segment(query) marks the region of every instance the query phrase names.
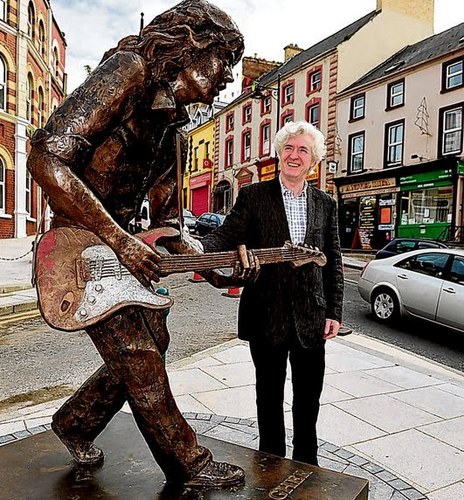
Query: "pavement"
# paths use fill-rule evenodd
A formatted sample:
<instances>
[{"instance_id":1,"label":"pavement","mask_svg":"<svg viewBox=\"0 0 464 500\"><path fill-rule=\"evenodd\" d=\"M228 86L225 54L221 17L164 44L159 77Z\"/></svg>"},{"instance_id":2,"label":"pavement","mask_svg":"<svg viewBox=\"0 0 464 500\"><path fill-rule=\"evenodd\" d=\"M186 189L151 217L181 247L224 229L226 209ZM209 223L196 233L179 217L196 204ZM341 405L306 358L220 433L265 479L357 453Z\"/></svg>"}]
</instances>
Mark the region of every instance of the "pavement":
<instances>
[{"instance_id":1,"label":"pavement","mask_svg":"<svg viewBox=\"0 0 464 500\"><path fill-rule=\"evenodd\" d=\"M320 442L320 466L340 472L369 479L370 500L463 500L464 493L464 374L401 349L354 332L327 343L327 367L318 427ZM200 434L256 449L258 445L254 389L254 374L247 344L239 340L233 340L167 365L171 387L179 407L194 429ZM21 319L21 315L36 314L36 293L30 286L32 237L13 240L0 240L0 323ZM62 403L63 399L0 413L0 447L50 428L51 416ZM288 442L287 456L291 456L291 384L286 384L285 403ZM365 262L348 254L344 259L345 267L361 268ZM122 411L131 412L126 405Z\"/></svg>"}]
</instances>

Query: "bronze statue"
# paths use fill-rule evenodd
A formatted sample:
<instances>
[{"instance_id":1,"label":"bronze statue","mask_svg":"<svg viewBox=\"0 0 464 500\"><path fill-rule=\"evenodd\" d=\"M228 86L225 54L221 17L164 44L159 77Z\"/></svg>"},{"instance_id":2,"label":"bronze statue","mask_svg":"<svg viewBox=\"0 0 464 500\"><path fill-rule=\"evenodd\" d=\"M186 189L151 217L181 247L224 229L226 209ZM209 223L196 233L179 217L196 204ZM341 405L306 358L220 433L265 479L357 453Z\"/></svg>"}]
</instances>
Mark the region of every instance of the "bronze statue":
<instances>
[{"instance_id":1,"label":"bronze statue","mask_svg":"<svg viewBox=\"0 0 464 500\"><path fill-rule=\"evenodd\" d=\"M153 226L177 225L178 209L176 136L180 128L189 121L184 105L196 102L210 103L232 78L231 68L238 62L243 52L243 38L230 16L204 0L185 0L156 17L136 36L129 36L120 41L117 47L107 52L98 66L81 86L71 93L52 115L44 128L36 131L31 140L32 146L27 165L33 177L44 189L54 214L52 227L61 231L69 249L83 241L83 234L93 234L145 288L159 280L160 255L144 242L127 231L129 222L139 210L144 196L150 191ZM243 482L244 474L240 467L213 461L210 451L198 445L195 434L178 409L171 393L163 360L169 338L162 312L133 305L107 314L85 328L105 363L54 415L52 427L78 464L97 464L103 461L103 453L93 441L127 400L136 422L152 453L169 482L204 487L232 486ZM60 298L58 315L74 308L75 294L71 291ZM58 292L68 277L64 268L49 260L42 263L46 267L55 265ZM171 241L171 248L179 252L194 253L188 242ZM90 319L88 308L80 307L75 314ZM102 290L96 287L87 298L89 305ZM95 261L94 272L101 276L103 259ZM169 298L159 298L161 308L169 306Z\"/></svg>"}]
</instances>

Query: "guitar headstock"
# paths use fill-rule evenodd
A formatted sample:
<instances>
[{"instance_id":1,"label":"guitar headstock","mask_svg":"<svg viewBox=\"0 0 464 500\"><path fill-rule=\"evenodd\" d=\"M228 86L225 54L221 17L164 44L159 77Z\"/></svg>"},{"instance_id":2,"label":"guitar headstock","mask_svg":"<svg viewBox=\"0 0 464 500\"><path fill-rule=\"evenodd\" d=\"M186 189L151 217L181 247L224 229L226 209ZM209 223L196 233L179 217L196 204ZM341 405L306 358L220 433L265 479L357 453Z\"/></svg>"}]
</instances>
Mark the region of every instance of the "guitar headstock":
<instances>
[{"instance_id":1,"label":"guitar headstock","mask_svg":"<svg viewBox=\"0 0 464 500\"><path fill-rule=\"evenodd\" d=\"M295 254L295 258L291 260L293 266L298 267L308 263L313 262L317 265L321 267L327 264L327 259L324 253L316 247L295 244L289 241L285 241L284 248L292 250Z\"/></svg>"}]
</instances>

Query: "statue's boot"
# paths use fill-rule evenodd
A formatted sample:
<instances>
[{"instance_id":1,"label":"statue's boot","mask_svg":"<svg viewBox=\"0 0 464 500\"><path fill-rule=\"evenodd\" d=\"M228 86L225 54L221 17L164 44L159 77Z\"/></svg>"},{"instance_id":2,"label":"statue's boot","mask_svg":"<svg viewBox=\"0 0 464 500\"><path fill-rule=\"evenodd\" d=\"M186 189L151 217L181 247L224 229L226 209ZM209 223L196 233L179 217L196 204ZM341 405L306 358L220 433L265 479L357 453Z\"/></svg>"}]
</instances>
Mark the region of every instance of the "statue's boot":
<instances>
[{"instance_id":1,"label":"statue's boot","mask_svg":"<svg viewBox=\"0 0 464 500\"><path fill-rule=\"evenodd\" d=\"M104 459L104 452L91 441L87 441L79 437L73 437L62 430L59 426L56 421L52 421L51 427L54 432L66 447L79 466L95 466L101 464Z\"/></svg>"},{"instance_id":2,"label":"statue's boot","mask_svg":"<svg viewBox=\"0 0 464 500\"><path fill-rule=\"evenodd\" d=\"M210 489L217 488L224 488L238 486L244 483L245 474L242 468L225 462L216 462L211 460L203 469L193 477L185 482L184 485L189 487Z\"/></svg>"}]
</instances>

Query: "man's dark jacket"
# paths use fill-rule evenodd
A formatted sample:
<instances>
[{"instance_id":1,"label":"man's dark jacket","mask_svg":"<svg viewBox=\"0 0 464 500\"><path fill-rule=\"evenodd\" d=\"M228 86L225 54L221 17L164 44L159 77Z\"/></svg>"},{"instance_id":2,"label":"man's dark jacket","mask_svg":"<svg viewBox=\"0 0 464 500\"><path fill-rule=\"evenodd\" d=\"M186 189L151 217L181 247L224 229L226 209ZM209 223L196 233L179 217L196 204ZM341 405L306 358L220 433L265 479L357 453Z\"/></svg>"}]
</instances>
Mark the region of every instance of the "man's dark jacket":
<instances>
[{"instance_id":1,"label":"man's dark jacket","mask_svg":"<svg viewBox=\"0 0 464 500\"><path fill-rule=\"evenodd\" d=\"M326 318L341 321L343 296L343 273L338 231L337 211L335 201L328 195L316 188L308 186L307 229L304 243L322 249L327 258L327 265L321 268L314 263L306 264L296 269L289 263L263 265L257 282L244 285L239 308L238 335L243 340L265 340L276 345L286 340L293 326L303 347L317 347L324 343L322 336ZM210 252L236 249L238 244L244 244L250 249L282 246L290 237L279 179L253 184L242 188L231 212L226 218L222 226L202 239L205 252Z\"/></svg>"}]
</instances>

